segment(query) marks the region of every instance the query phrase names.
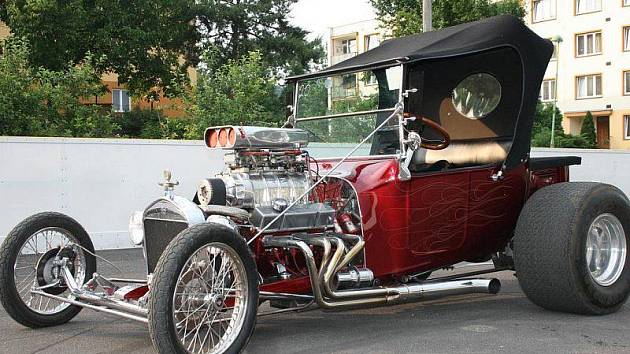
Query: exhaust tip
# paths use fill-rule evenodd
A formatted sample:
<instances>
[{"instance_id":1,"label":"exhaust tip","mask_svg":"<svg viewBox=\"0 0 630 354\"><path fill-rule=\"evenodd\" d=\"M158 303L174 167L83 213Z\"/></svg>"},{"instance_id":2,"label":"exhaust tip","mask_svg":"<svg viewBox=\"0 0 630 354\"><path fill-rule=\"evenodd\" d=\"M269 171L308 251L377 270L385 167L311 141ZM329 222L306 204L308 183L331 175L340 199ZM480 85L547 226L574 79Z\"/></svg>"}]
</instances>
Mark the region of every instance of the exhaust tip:
<instances>
[{"instance_id":1,"label":"exhaust tip","mask_svg":"<svg viewBox=\"0 0 630 354\"><path fill-rule=\"evenodd\" d=\"M488 290L489 294L496 294L500 292L501 288L501 283L498 279L494 278L495 279L491 279L488 285Z\"/></svg>"}]
</instances>

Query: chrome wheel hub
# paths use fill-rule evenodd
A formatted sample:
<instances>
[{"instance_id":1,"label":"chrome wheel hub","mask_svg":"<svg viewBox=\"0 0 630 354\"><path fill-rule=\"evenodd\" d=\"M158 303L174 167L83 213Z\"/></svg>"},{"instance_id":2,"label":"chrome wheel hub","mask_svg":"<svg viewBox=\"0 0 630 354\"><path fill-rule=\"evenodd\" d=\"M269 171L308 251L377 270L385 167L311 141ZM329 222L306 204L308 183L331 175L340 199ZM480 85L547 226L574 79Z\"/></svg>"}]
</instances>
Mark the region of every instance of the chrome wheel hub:
<instances>
[{"instance_id":1,"label":"chrome wheel hub","mask_svg":"<svg viewBox=\"0 0 630 354\"><path fill-rule=\"evenodd\" d=\"M67 308L70 304L32 293L31 290L39 290L63 297L73 297L67 287L62 284L59 273L59 267L54 263L57 256L70 258L68 265L78 284L83 284L85 279L86 259L82 250L70 251L66 249L72 244L78 244L78 240L66 229L54 227L39 230L30 236L21 247L14 264L14 281L19 297L29 309L39 314L50 315L58 313Z\"/></svg>"},{"instance_id":2,"label":"chrome wheel hub","mask_svg":"<svg viewBox=\"0 0 630 354\"><path fill-rule=\"evenodd\" d=\"M623 272L626 260L626 236L622 225L618 218L611 214L607 213L598 216L592 223L588 231L586 246L586 259L588 269L593 280L598 284L602 286L611 286L618 280Z\"/></svg>"}]
</instances>

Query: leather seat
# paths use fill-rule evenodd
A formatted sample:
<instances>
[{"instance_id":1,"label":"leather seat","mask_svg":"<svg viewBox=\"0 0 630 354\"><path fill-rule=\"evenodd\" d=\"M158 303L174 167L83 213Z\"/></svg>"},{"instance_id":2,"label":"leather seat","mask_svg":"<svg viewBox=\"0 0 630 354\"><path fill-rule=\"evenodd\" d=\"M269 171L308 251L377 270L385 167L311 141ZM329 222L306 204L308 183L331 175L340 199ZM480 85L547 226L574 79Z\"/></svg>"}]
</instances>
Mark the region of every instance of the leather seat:
<instances>
[{"instance_id":1,"label":"leather seat","mask_svg":"<svg viewBox=\"0 0 630 354\"><path fill-rule=\"evenodd\" d=\"M457 166L483 165L503 162L506 158L512 143L511 141L491 141L486 140L482 141L468 141L464 142L452 141L448 147L442 150L434 150L420 149L414 153L411 166L412 170L417 169L423 169L428 165L432 165L438 162L443 161Z\"/></svg>"}]
</instances>

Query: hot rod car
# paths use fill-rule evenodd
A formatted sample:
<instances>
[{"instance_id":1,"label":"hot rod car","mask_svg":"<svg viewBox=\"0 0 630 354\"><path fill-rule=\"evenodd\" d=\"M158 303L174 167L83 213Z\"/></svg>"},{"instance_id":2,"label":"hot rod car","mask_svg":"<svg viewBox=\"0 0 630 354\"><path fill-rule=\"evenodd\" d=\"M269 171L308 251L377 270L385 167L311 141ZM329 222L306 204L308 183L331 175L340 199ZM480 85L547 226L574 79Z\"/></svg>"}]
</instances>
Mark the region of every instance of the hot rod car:
<instances>
[{"instance_id":1,"label":"hot rod car","mask_svg":"<svg viewBox=\"0 0 630 354\"><path fill-rule=\"evenodd\" d=\"M148 324L151 339L158 353L240 353L253 333L260 304L267 303L265 313L293 311L315 306L326 310L385 304L456 294L499 292L500 281L478 275L514 269L523 291L531 301L549 310L586 314L606 314L618 310L628 298L630 283L627 238L630 233L630 203L621 190L606 184L569 182L569 166L581 163L578 157L530 158L531 130L540 85L554 46L532 32L514 17L500 16L443 30L385 41L381 46L319 72L290 78L289 118L282 128L243 126L208 127L203 138L208 148L225 150L225 171L201 181L192 200L174 194L177 183L168 171L162 184L164 195L130 217L130 239L144 250L147 277L142 279L108 278L96 272L96 254L88 233L72 217L50 212L30 216L13 229L0 248L0 299L8 314L20 324L34 328L58 325L71 320L84 307ZM437 277L433 272L464 261L493 263L486 270ZM316 158L313 152L321 146L338 146L343 157Z\"/></svg>"}]
</instances>

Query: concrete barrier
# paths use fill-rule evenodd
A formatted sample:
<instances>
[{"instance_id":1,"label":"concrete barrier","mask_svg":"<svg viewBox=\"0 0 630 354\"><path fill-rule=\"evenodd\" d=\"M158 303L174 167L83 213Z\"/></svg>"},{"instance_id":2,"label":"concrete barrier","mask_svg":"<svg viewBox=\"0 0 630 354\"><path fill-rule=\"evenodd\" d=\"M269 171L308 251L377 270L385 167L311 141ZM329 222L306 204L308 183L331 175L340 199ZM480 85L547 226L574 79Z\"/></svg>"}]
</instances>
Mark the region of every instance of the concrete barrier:
<instances>
[{"instance_id":1,"label":"concrete barrier","mask_svg":"<svg viewBox=\"0 0 630 354\"><path fill-rule=\"evenodd\" d=\"M222 152L207 150L201 141L47 138L0 137L0 242L19 221L34 213L44 211L58 211L72 216L85 227L92 236L97 249L127 248L132 246L127 237L127 224L130 214L136 210L142 210L148 203L161 195L162 191L157 184L162 180L162 171L166 168L172 170L174 178L180 182L176 193L192 198L198 180L215 174L223 168ZM617 185L630 195L630 151L573 150L569 149L534 149L532 156L574 155L583 157L584 165L572 167L572 180L599 181ZM312 144L309 150L315 158L341 156L350 151L352 145L342 144L332 145ZM365 153L367 149L361 149L358 153Z\"/></svg>"}]
</instances>

